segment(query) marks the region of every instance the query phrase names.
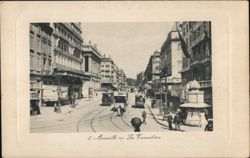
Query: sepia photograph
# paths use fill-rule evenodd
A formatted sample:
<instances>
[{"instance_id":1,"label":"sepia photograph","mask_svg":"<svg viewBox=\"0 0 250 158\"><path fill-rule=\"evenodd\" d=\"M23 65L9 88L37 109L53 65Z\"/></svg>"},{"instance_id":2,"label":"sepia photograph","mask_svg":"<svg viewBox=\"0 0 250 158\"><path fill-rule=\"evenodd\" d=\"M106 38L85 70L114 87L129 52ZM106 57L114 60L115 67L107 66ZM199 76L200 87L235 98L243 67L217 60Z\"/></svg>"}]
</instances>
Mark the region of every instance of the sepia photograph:
<instances>
[{"instance_id":1,"label":"sepia photograph","mask_svg":"<svg viewBox=\"0 0 250 158\"><path fill-rule=\"evenodd\" d=\"M168 22L114 23L89 23L79 22L57 23L30 23L29 37L30 44L30 133L101 132L166 132L213 131L212 72L211 21L175 21Z\"/></svg>"},{"instance_id":2,"label":"sepia photograph","mask_svg":"<svg viewBox=\"0 0 250 158\"><path fill-rule=\"evenodd\" d=\"M26 2L0 2L1 14L1 91L2 145L3 157L17 158L22 157L45 157L55 158L59 157L126 158L199 157L249 157L249 44L248 3L243 1L239 2L229 1L91 1L78 2L60 1L49 1Z\"/></svg>"}]
</instances>

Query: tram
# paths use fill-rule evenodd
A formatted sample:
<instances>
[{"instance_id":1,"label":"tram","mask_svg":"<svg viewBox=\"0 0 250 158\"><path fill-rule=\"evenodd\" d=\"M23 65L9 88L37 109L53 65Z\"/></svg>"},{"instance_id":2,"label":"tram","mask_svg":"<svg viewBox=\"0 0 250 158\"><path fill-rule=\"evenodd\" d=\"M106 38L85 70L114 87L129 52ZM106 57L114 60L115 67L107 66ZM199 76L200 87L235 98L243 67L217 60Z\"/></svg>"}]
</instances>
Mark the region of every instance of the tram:
<instances>
[{"instance_id":1,"label":"tram","mask_svg":"<svg viewBox=\"0 0 250 158\"><path fill-rule=\"evenodd\" d=\"M140 108L144 108L145 100L145 96L141 94L137 95L135 95L135 106L133 107Z\"/></svg>"},{"instance_id":2,"label":"tram","mask_svg":"<svg viewBox=\"0 0 250 158\"><path fill-rule=\"evenodd\" d=\"M113 96L114 98L114 95L112 91L108 91L110 92L104 92L102 95L102 105L105 106L109 106L113 104L114 100Z\"/></svg>"},{"instance_id":3,"label":"tram","mask_svg":"<svg viewBox=\"0 0 250 158\"><path fill-rule=\"evenodd\" d=\"M127 95L125 92L118 92L114 94L114 105L113 109L114 111L118 111L118 114L121 115L125 112L126 109L128 96Z\"/></svg>"}]
</instances>

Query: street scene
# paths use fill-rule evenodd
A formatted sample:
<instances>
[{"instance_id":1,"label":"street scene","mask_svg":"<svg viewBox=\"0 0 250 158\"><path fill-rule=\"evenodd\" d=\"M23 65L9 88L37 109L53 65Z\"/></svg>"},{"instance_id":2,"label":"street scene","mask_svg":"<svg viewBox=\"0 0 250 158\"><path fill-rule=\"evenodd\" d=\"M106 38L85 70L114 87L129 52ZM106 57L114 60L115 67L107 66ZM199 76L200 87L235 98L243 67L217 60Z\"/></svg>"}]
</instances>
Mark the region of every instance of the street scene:
<instances>
[{"instance_id":1,"label":"street scene","mask_svg":"<svg viewBox=\"0 0 250 158\"><path fill-rule=\"evenodd\" d=\"M80 22L58 23L30 23L30 122L30 133L36 133L108 132L183 132L198 131L202 132L213 131L212 71L211 21L179 21L177 22L153 23L88 23Z\"/></svg>"}]
</instances>

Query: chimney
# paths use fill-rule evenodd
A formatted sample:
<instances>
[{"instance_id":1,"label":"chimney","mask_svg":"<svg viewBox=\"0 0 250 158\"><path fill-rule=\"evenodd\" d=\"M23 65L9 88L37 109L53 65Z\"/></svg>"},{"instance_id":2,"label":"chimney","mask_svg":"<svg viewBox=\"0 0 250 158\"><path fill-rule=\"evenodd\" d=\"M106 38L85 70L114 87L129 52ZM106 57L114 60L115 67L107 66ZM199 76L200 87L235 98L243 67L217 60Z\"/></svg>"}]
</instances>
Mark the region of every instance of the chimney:
<instances>
[{"instance_id":1,"label":"chimney","mask_svg":"<svg viewBox=\"0 0 250 158\"><path fill-rule=\"evenodd\" d=\"M89 45L91 45L91 41L89 41Z\"/></svg>"}]
</instances>

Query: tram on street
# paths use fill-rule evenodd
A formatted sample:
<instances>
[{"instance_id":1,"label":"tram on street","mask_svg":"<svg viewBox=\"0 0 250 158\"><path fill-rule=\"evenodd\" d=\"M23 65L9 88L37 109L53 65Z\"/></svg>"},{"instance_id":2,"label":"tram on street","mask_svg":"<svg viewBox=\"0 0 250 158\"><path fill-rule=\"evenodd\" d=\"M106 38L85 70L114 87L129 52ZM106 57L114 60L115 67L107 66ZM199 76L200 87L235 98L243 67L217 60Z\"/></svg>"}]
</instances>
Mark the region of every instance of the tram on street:
<instances>
[{"instance_id":1,"label":"tram on street","mask_svg":"<svg viewBox=\"0 0 250 158\"><path fill-rule=\"evenodd\" d=\"M112 91L108 91L110 92L104 92L102 95L102 105L105 106L109 106L113 104L114 100L114 95Z\"/></svg>"},{"instance_id":2,"label":"tram on street","mask_svg":"<svg viewBox=\"0 0 250 158\"><path fill-rule=\"evenodd\" d=\"M135 95L135 106L133 107L140 108L144 108L145 100L145 96L142 94L138 94L140 95Z\"/></svg>"},{"instance_id":3,"label":"tram on street","mask_svg":"<svg viewBox=\"0 0 250 158\"><path fill-rule=\"evenodd\" d=\"M127 95L125 92L116 92L114 95L114 105L113 110L118 112L118 115L122 115L125 111L126 109L128 96Z\"/></svg>"}]
</instances>

